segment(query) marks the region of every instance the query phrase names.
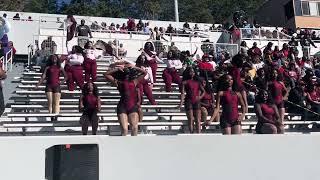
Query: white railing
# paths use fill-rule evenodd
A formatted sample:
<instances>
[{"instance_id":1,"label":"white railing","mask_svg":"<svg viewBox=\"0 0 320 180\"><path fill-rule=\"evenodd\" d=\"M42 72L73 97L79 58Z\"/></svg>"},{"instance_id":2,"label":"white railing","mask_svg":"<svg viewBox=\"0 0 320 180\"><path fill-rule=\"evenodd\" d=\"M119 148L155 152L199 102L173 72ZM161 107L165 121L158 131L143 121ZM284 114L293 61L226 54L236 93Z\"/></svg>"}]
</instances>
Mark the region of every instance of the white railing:
<instances>
[{"instance_id":1,"label":"white railing","mask_svg":"<svg viewBox=\"0 0 320 180\"><path fill-rule=\"evenodd\" d=\"M240 39L243 40L249 40L264 41L266 40L271 41L290 41L291 38L292 37L279 31L275 29L261 28L240 28Z\"/></svg>"},{"instance_id":2,"label":"white railing","mask_svg":"<svg viewBox=\"0 0 320 180\"><path fill-rule=\"evenodd\" d=\"M5 67L4 60L4 56L2 56L1 58L0 56L0 61L2 64L2 68L4 71Z\"/></svg>"},{"instance_id":3,"label":"white railing","mask_svg":"<svg viewBox=\"0 0 320 180\"><path fill-rule=\"evenodd\" d=\"M239 49L237 44L217 43L211 43L213 42L206 43L202 42L201 39L192 42L176 41L162 41L143 39L110 38L109 38L92 38L91 41L95 42L101 40L107 43L111 41L116 41L117 43L112 45L116 51L116 55L120 44L123 44L123 46L127 51L127 57L133 57L137 58L141 53L139 50L144 47L146 42L153 42L154 46L156 52L168 52L169 47L170 47L172 42L174 42L176 47L181 51L185 51L188 50L192 53L198 48L197 54L201 57L203 55L203 51L201 49L201 45L206 44L211 44L216 54L227 51L230 55L234 55L238 53ZM73 46L78 44L78 38L76 37L67 43L66 42L66 36L51 36L53 40L57 46L57 50L56 54L66 54L70 51ZM47 39L48 35L34 35L34 44L36 40L39 42L38 46L41 46L41 42ZM30 66L33 53L32 48L34 46L28 46L28 64L30 68Z\"/></svg>"},{"instance_id":4,"label":"white railing","mask_svg":"<svg viewBox=\"0 0 320 180\"><path fill-rule=\"evenodd\" d=\"M0 58L0 61L2 61L2 69L5 71L10 71L12 70L13 58L13 51L11 48L10 51L6 53L6 55ZM7 67L10 65L10 68Z\"/></svg>"},{"instance_id":5,"label":"white railing","mask_svg":"<svg viewBox=\"0 0 320 180\"><path fill-rule=\"evenodd\" d=\"M13 56L13 49L11 48L9 52L7 52L5 60L5 71L12 71ZM10 69L8 69L8 65L10 65Z\"/></svg>"}]
</instances>

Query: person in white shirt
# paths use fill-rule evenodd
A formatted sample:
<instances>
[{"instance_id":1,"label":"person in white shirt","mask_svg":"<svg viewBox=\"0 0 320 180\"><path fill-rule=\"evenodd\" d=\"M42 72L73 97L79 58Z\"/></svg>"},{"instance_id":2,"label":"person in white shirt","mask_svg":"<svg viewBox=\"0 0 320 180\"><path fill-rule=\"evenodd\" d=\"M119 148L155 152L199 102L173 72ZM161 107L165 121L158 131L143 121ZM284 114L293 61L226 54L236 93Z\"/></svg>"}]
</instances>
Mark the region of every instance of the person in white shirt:
<instances>
[{"instance_id":1,"label":"person in white shirt","mask_svg":"<svg viewBox=\"0 0 320 180\"><path fill-rule=\"evenodd\" d=\"M85 44L85 51L84 49L85 57L84 63L85 77L85 81L88 82L90 81L90 76L93 83L94 82L97 80L97 66L96 59L100 57L98 54L97 50L94 47L92 42L90 41Z\"/></svg>"},{"instance_id":2,"label":"person in white shirt","mask_svg":"<svg viewBox=\"0 0 320 180\"><path fill-rule=\"evenodd\" d=\"M67 72L68 80L67 82L69 91L74 91L75 89L75 82L82 90L84 83L83 73L83 69L82 65L84 61L83 50L80 46L73 46L71 54L69 54L67 59L65 67L65 71Z\"/></svg>"},{"instance_id":3,"label":"person in white shirt","mask_svg":"<svg viewBox=\"0 0 320 180\"><path fill-rule=\"evenodd\" d=\"M149 41L145 43L144 49L141 50L144 52L144 56L145 55L149 66L151 67L153 76L153 81L156 82L156 72L158 67L157 62L163 63L163 61L158 57L156 52L155 51L155 47L152 42Z\"/></svg>"},{"instance_id":4,"label":"person in white shirt","mask_svg":"<svg viewBox=\"0 0 320 180\"><path fill-rule=\"evenodd\" d=\"M166 92L171 92L172 90L172 83L175 83L179 85L179 91L181 88L182 81L181 79L178 71L183 67L182 63L178 57L175 51L169 51L167 56L167 60L165 60L167 67L163 72L162 76L163 78L164 79Z\"/></svg>"}]
</instances>

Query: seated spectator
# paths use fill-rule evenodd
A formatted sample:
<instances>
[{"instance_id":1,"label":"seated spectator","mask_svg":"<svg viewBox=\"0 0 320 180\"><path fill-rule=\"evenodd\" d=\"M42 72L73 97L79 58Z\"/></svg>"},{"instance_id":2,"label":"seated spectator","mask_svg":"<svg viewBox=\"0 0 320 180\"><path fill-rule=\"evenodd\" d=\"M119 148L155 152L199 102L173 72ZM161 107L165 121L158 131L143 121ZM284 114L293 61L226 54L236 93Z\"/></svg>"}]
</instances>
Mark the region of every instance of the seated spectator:
<instances>
[{"instance_id":1,"label":"seated spectator","mask_svg":"<svg viewBox=\"0 0 320 180\"><path fill-rule=\"evenodd\" d=\"M121 57L126 57L127 53L127 50L124 48L122 43L121 42L119 46L120 46L118 49L118 56Z\"/></svg>"},{"instance_id":2,"label":"seated spectator","mask_svg":"<svg viewBox=\"0 0 320 180\"><path fill-rule=\"evenodd\" d=\"M189 26L188 22L185 22L183 26L184 29L190 30L190 24Z\"/></svg>"},{"instance_id":3,"label":"seated spectator","mask_svg":"<svg viewBox=\"0 0 320 180\"><path fill-rule=\"evenodd\" d=\"M149 23L145 23L144 29L144 33L147 34L151 33L150 32Z\"/></svg>"},{"instance_id":4,"label":"seated spectator","mask_svg":"<svg viewBox=\"0 0 320 180\"><path fill-rule=\"evenodd\" d=\"M212 31L216 29L215 24L212 24L212 26L210 26L209 30Z\"/></svg>"},{"instance_id":5,"label":"seated spectator","mask_svg":"<svg viewBox=\"0 0 320 180\"><path fill-rule=\"evenodd\" d=\"M127 28L125 23L122 23L124 24L120 27L120 31L123 32L127 32Z\"/></svg>"},{"instance_id":6,"label":"seated spectator","mask_svg":"<svg viewBox=\"0 0 320 180\"><path fill-rule=\"evenodd\" d=\"M56 43L52 40L52 36L49 36L47 40L44 40L41 44L41 48L42 46L46 49L52 54L56 54L57 48L57 47Z\"/></svg>"},{"instance_id":7,"label":"seated spectator","mask_svg":"<svg viewBox=\"0 0 320 180\"><path fill-rule=\"evenodd\" d=\"M169 26L168 25L166 33L174 33L174 29L170 23Z\"/></svg>"},{"instance_id":8,"label":"seated spectator","mask_svg":"<svg viewBox=\"0 0 320 180\"><path fill-rule=\"evenodd\" d=\"M115 30L118 32L120 31L120 24L116 24Z\"/></svg>"},{"instance_id":9,"label":"seated spectator","mask_svg":"<svg viewBox=\"0 0 320 180\"><path fill-rule=\"evenodd\" d=\"M107 28L107 24L104 22L101 23L102 30L106 30Z\"/></svg>"},{"instance_id":10,"label":"seated spectator","mask_svg":"<svg viewBox=\"0 0 320 180\"><path fill-rule=\"evenodd\" d=\"M7 18L7 14L5 12L3 15L3 18Z\"/></svg>"},{"instance_id":11,"label":"seated spectator","mask_svg":"<svg viewBox=\"0 0 320 180\"><path fill-rule=\"evenodd\" d=\"M143 31L144 29L144 24L141 19L140 19L136 27L137 29L137 31Z\"/></svg>"},{"instance_id":12,"label":"seated spectator","mask_svg":"<svg viewBox=\"0 0 320 180\"><path fill-rule=\"evenodd\" d=\"M239 53L244 56L248 56L248 51L249 49L246 42L244 41L242 41L240 45L240 52Z\"/></svg>"},{"instance_id":13,"label":"seated spectator","mask_svg":"<svg viewBox=\"0 0 320 180\"><path fill-rule=\"evenodd\" d=\"M315 113L320 113L320 92L316 90L316 87L314 85L310 84L308 84L306 90L307 96L308 108L312 111L317 112ZM308 112L308 120L313 119L315 119L320 120L313 114L309 114ZM319 87L319 84L318 85Z\"/></svg>"},{"instance_id":14,"label":"seated spectator","mask_svg":"<svg viewBox=\"0 0 320 180\"><path fill-rule=\"evenodd\" d=\"M29 16L27 20L28 21L33 21L31 16Z\"/></svg>"},{"instance_id":15,"label":"seated spectator","mask_svg":"<svg viewBox=\"0 0 320 180\"><path fill-rule=\"evenodd\" d=\"M19 13L15 13L17 14L13 17L13 20L20 20L20 16Z\"/></svg>"},{"instance_id":16,"label":"seated spectator","mask_svg":"<svg viewBox=\"0 0 320 180\"><path fill-rule=\"evenodd\" d=\"M261 58L262 54L262 53L259 47L257 47L257 43L255 42L254 41L252 48L249 49L248 54L252 59L257 58Z\"/></svg>"},{"instance_id":17,"label":"seated spectator","mask_svg":"<svg viewBox=\"0 0 320 180\"><path fill-rule=\"evenodd\" d=\"M194 31L198 31L199 29L198 24L195 24L195 26L193 28Z\"/></svg>"}]
</instances>

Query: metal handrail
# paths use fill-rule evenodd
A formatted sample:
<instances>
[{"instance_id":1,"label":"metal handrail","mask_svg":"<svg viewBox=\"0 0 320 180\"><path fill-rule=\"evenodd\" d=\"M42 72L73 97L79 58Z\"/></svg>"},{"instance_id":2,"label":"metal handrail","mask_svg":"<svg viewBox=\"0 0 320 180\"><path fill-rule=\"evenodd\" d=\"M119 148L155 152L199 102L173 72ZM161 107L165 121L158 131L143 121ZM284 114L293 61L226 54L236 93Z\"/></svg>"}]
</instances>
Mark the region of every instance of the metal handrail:
<instances>
[{"instance_id":1,"label":"metal handrail","mask_svg":"<svg viewBox=\"0 0 320 180\"><path fill-rule=\"evenodd\" d=\"M4 70L6 71L10 71L12 70L13 58L13 49L9 49L11 50L7 52L5 56L4 61L5 62L4 65ZM10 64L10 69L8 69L8 64Z\"/></svg>"},{"instance_id":2,"label":"metal handrail","mask_svg":"<svg viewBox=\"0 0 320 180\"><path fill-rule=\"evenodd\" d=\"M4 60L4 56L3 55L0 59L0 62L2 62L2 69L5 70Z\"/></svg>"}]
</instances>

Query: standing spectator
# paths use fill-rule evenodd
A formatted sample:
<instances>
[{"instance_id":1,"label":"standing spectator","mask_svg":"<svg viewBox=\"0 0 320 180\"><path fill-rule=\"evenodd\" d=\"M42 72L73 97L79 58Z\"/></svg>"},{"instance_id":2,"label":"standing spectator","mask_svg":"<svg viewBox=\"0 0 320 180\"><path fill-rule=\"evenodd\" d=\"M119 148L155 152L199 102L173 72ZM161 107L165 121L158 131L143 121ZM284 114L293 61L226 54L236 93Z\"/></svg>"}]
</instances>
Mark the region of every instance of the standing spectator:
<instances>
[{"instance_id":1,"label":"standing spectator","mask_svg":"<svg viewBox=\"0 0 320 180\"><path fill-rule=\"evenodd\" d=\"M101 101L98 93L98 89L96 85L91 82L89 82L84 85L82 92L82 95L80 96L79 105L79 111L83 113L80 120L80 124L82 125L82 131L83 135L87 135L89 123L92 127L92 135L96 135L98 127L98 123L99 119L97 113L101 111Z\"/></svg>"},{"instance_id":2,"label":"standing spectator","mask_svg":"<svg viewBox=\"0 0 320 180\"><path fill-rule=\"evenodd\" d=\"M41 48L42 46L52 54L56 54L57 48L57 47L56 43L52 40L52 36L48 36L47 40L44 40L41 44Z\"/></svg>"},{"instance_id":3,"label":"standing spectator","mask_svg":"<svg viewBox=\"0 0 320 180\"><path fill-rule=\"evenodd\" d=\"M166 33L174 33L174 29L170 23L169 26L168 25Z\"/></svg>"},{"instance_id":4,"label":"standing spectator","mask_svg":"<svg viewBox=\"0 0 320 180\"><path fill-rule=\"evenodd\" d=\"M172 83L175 83L179 85L179 89L181 90L181 85L182 81L179 74L179 71L182 67L182 63L178 57L177 58L177 53L173 51L169 51L168 54L167 60L165 62L167 66L165 70L163 72L162 76L165 83L165 86L166 92L171 92L172 90Z\"/></svg>"},{"instance_id":5,"label":"standing spectator","mask_svg":"<svg viewBox=\"0 0 320 180\"><path fill-rule=\"evenodd\" d=\"M85 73L85 81L88 82L90 81L90 76L92 81L90 82L95 82L97 79L97 64L96 60L99 56L91 41L88 41L85 46L85 50L84 51L85 55L84 64L83 62Z\"/></svg>"},{"instance_id":6,"label":"standing spectator","mask_svg":"<svg viewBox=\"0 0 320 180\"><path fill-rule=\"evenodd\" d=\"M76 29L76 35L74 36L78 37L78 45L83 48L84 46L89 40L88 35L91 38L93 38L91 31L89 27L90 26L85 25L85 21L83 18L81 21L81 25L79 25Z\"/></svg>"},{"instance_id":7,"label":"standing spectator","mask_svg":"<svg viewBox=\"0 0 320 180\"><path fill-rule=\"evenodd\" d=\"M65 78L65 82L68 78L67 75L63 68L62 68L59 60L57 56L58 55L50 55L48 63L46 68L45 68L41 78L36 86L38 89L38 86L42 84L45 79L46 81L46 86L45 90L48 102L48 107L49 113L58 114L60 111L60 103L61 93L60 82L59 77L62 72ZM52 117L51 120L56 122L57 118L58 117Z\"/></svg>"},{"instance_id":8,"label":"standing spectator","mask_svg":"<svg viewBox=\"0 0 320 180\"><path fill-rule=\"evenodd\" d=\"M13 17L13 20L20 20L20 16L19 13L15 13L17 14Z\"/></svg>"},{"instance_id":9,"label":"standing spectator","mask_svg":"<svg viewBox=\"0 0 320 180\"><path fill-rule=\"evenodd\" d=\"M259 134L283 134L284 132L284 128L282 123L279 119L279 114L277 106L272 102L271 97L269 97L268 92L264 90L261 90L256 97L255 111L258 118L258 122L256 126L256 133Z\"/></svg>"},{"instance_id":10,"label":"standing spectator","mask_svg":"<svg viewBox=\"0 0 320 180\"><path fill-rule=\"evenodd\" d=\"M136 31L136 28L135 19L131 18L129 18L127 22L127 27L128 31Z\"/></svg>"},{"instance_id":11,"label":"standing spectator","mask_svg":"<svg viewBox=\"0 0 320 180\"><path fill-rule=\"evenodd\" d=\"M204 89L198 80L197 80L195 72L194 72L193 68L189 67L185 71L182 84L181 96L180 109L184 103L186 113L188 120L188 124L190 133L194 133L194 123L196 123L196 133L200 133L201 131L201 121L200 100L203 98L204 94Z\"/></svg>"},{"instance_id":12,"label":"standing spectator","mask_svg":"<svg viewBox=\"0 0 320 180\"><path fill-rule=\"evenodd\" d=\"M75 89L75 83L82 89L84 84L83 71L83 67L82 65L84 61L83 51L81 47L79 46L74 46L70 55L68 55L68 58L66 62L65 69L67 73L68 77L68 81L67 82L69 91L74 91Z\"/></svg>"},{"instance_id":13,"label":"standing spectator","mask_svg":"<svg viewBox=\"0 0 320 180\"><path fill-rule=\"evenodd\" d=\"M241 121L244 119L246 110L241 94L232 90L233 83L233 79L230 75L224 74L226 75L221 76L218 82L218 89L215 108L214 112L210 120L205 124L210 124L211 120L212 121L219 116L220 110L220 104L222 107L222 111L220 119L220 125L224 135L237 134L241 134L242 132L241 125ZM238 106L240 102L242 113L239 117L239 115Z\"/></svg>"},{"instance_id":14,"label":"standing spectator","mask_svg":"<svg viewBox=\"0 0 320 180\"><path fill-rule=\"evenodd\" d=\"M16 50L14 46L13 47L13 42L11 41L9 41L8 44L9 51L12 50L11 54L12 53L11 55L13 59L14 59L14 58L16 54Z\"/></svg>"},{"instance_id":15,"label":"standing spectator","mask_svg":"<svg viewBox=\"0 0 320 180\"><path fill-rule=\"evenodd\" d=\"M47 63L47 60L51 53L50 52L47 48L46 49L44 44L41 44L41 49L37 49L37 51L35 53L35 57L36 63L34 63L38 66L41 66L42 71L43 70Z\"/></svg>"},{"instance_id":16,"label":"standing spectator","mask_svg":"<svg viewBox=\"0 0 320 180\"><path fill-rule=\"evenodd\" d=\"M143 81L145 76L147 73L143 69L136 67L119 66L114 69L109 70L105 74L105 78L109 81L116 85L119 91L121 97L119 102L117 106L117 113L119 122L121 126L121 135L125 137L128 133L128 123L130 123L131 129L131 136L137 136L138 132L138 128L139 116L138 112L139 106L139 94L137 90L137 86ZM138 72L141 74L138 76L136 76L132 73Z\"/></svg>"}]
</instances>

